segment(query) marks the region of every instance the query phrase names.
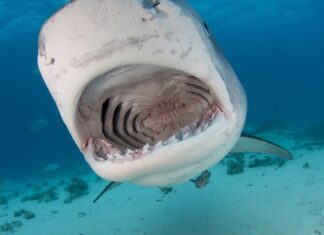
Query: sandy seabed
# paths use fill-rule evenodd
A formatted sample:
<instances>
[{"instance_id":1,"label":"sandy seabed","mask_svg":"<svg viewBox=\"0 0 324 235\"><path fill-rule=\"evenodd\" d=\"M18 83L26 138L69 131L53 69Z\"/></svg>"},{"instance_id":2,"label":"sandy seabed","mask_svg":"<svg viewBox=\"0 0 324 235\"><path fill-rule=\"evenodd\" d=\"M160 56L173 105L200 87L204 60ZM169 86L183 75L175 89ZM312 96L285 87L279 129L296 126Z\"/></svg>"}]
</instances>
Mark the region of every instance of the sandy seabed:
<instances>
[{"instance_id":1,"label":"sandy seabed","mask_svg":"<svg viewBox=\"0 0 324 235\"><path fill-rule=\"evenodd\" d=\"M190 182L174 187L172 191L166 194L157 188L149 188L128 184L121 185L103 196L96 204L91 202L108 183L99 179L92 173L74 173L70 175L59 175L45 179L34 179L32 183L27 183L4 181L0 187L0 195L9 195L16 191L20 193L9 198L7 204L0 205L0 227L18 220L11 231L0 231L0 234L31 235L39 234L54 235L91 235L95 234L138 235L180 235L184 234L209 235L324 235L324 148L293 148L294 143L284 136L276 136L274 140L290 148L294 156L294 160L288 162L280 167L274 165L250 168L246 167L243 173L228 176L226 163L220 164L210 169L212 176L208 185L203 189L198 189ZM68 196L67 188L72 176L76 175L88 184L88 193L66 203L63 202ZM53 186L58 198L50 202L26 201L22 202L22 198L32 195L37 191L41 192ZM23 216L18 216L16 211L23 210L34 213L34 217L28 219ZM36 190L34 185L40 185ZM249 160L249 155L244 157Z\"/></svg>"}]
</instances>

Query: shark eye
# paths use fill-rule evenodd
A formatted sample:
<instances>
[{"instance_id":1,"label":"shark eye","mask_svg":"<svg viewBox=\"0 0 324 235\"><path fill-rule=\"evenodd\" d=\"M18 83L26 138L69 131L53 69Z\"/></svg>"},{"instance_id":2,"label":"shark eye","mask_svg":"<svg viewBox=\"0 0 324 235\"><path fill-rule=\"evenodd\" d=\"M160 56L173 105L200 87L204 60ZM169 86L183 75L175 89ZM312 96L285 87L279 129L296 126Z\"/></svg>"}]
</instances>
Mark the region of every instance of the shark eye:
<instances>
[{"instance_id":1,"label":"shark eye","mask_svg":"<svg viewBox=\"0 0 324 235\"><path fill-rule=\"evenodd\" d=\"M203 21L204 28L208 36L210 36L210 31L207 24L204 22Z\"/></svg>"}]
</instances>

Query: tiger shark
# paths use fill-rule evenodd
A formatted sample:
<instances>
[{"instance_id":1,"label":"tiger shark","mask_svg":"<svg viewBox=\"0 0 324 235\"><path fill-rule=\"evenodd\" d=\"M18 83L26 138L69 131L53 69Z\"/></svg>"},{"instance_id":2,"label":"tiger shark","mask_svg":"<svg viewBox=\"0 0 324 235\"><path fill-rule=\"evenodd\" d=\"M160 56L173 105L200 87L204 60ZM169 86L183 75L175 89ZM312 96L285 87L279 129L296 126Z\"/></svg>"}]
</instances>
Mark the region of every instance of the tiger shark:
<instances>
[{"instance_id":1,"label":"tiger shark","mask_svg":"<svg viewBox=\"0 0 324 235\"><path fill-rule=\"evenodd\" d=\"M39 35L38 65L43 78L73 139L94 172L102 178L119 183L128 182L148 186L170 186L186 182L217 163L229 153L251 152L266 153L289 159L292 157L289 151L271 142L241 133L246 120L247 106L246 94L231 66L223 55L204 22L184 0L163 0L159 1L141 0L76 0L68 3L44 23Z\"/></svg>"}]
</instances>

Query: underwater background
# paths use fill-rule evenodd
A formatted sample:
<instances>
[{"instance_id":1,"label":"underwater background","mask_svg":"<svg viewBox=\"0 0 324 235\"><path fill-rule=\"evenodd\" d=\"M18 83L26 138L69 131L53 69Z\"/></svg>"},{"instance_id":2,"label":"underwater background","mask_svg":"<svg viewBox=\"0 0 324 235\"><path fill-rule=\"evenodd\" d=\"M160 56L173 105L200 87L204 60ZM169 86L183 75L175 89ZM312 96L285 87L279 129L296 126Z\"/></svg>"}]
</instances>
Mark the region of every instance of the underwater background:
<instances>
[{"instance_id":1,"label":"underwater background","mask_svg":"<svg viewBox=\"0 0 324 235\"><path fill-rule=\"evenodd\" d=\"M265 1L253 0L190 0L189 3L197 10L204 20L240 79L247 93L249 105L247 125L271 129L282 128L300 142L307 138L306 150L312 148L323 149L324 143L324 0L269 0ZM1 146L0 169L0 196L1 194L1 181L20 182L44 177L44 169L52 163L53 170L58 169L60 175L76 172L90 172L89 168L73 142L41 77L37 67L38 34L43 22L66 3L61 0L28 0L0 0L0 115L1 130L0 139ZM324 234L324 229L313 228L307 233L298 234ZM314 182L323 183L324 174L322 169L318 171L322 178L313 177ZM279 233L261 231L252 234L296 234L287 232ZM0 207L0 225L10 219L1 216L3 214ZM201 233L196 231L191 234L215 234L209 232ZM216 234L240 234L234 232ZM324 196L316 199L323 201ZM180 229L176 234L182 234ZM217 183L215 177L212 182ZM324 163L324 159L318 159ZM322 151L320 156L324 156ZM306 159L302 163L307 163Z\"/></svg>"}]
</instances>

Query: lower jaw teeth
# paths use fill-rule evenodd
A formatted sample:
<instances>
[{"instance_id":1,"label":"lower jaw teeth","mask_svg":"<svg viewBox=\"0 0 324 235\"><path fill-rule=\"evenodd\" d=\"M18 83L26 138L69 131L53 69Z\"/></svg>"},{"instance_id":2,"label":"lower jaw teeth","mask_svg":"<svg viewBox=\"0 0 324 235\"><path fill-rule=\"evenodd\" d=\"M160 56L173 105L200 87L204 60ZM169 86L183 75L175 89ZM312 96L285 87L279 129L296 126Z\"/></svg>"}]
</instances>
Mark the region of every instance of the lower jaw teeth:
<instances>
[{"instance_id":1,"label":"lower jaw teeth","mask_svg":"<svg viewBox=\"0 0 324 235\"><path fill-rule=\"evenodd\" d=\"M166 145L174 143L178 141L178 138L177 140L176 135L174 135L168 139L164 141L162 141L162 145Z\"/></svg>"},{"instance_id":2,"label":"lower jaw teeth","mask_svg":"<svg viewBox=\"0 0 324 235\"><path fill-rule=\"evenodd\" d=\"M196 135L200 133L201 131L201 129L198 129L194 131L194 135Z\"/></svg>"},{"instance_id":3,"label":"lower jaw teeth","mask_svg":"<svg viewBox=\"0 0 324 235\"><path fill-rule=\"evenodd\" d=\"M104 159L96 156L95 155L95 159L100 162L109 160L114 162L131 161L140 158L144 155L160 147L179 142L187 139L200 133L205 130L209 127L215 122L223 119L223 115L213 115L212 120L207 122L202 120L198 120L194 122L189 126L183 128L175 134L166 140L159 142L152 146L147 144L141 149L130 150L130 149L125 150L122 154L114 153L116 154L107 154ZM199 122L199 126L197 126Z\"/></svg>"},{"instance_id":4,"label":"lower jaw teeth","mask_svg":"<svg viewBox=\"0 0 324 235\"><path fill-rule=\"evenodd\" d=\"M182 141L183 140L183 136L181 132L177 132L179 133L175 134L175 136L178 141Z\"/></svg>"}]
</instances>

